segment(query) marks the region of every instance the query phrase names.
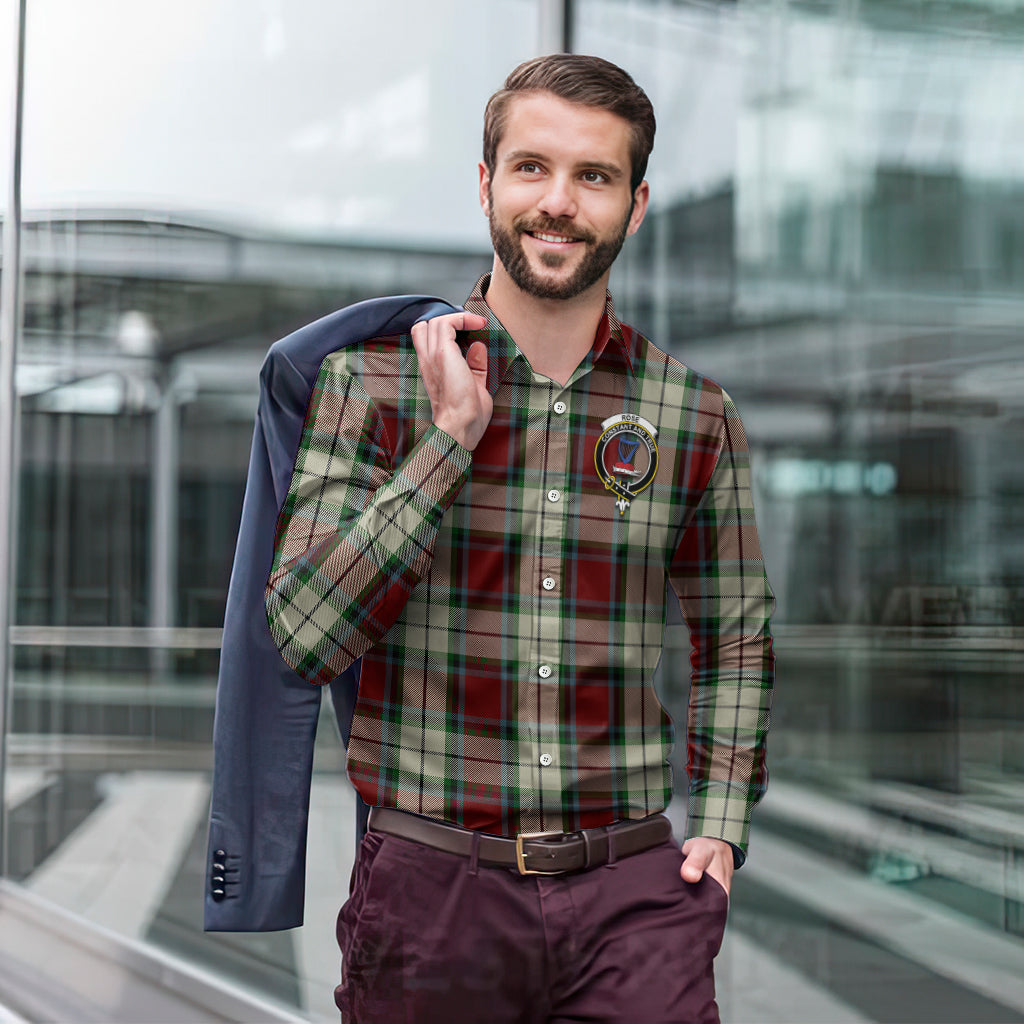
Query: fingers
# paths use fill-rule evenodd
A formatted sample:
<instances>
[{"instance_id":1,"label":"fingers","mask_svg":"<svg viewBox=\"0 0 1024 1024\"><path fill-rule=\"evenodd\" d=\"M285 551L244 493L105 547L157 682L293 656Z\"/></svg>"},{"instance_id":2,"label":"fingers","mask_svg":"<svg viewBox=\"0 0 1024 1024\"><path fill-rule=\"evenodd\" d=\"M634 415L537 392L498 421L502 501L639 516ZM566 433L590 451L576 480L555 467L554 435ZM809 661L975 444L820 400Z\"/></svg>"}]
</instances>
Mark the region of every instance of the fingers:
<instances>
[{"instance_id":1,"label":"fingers","mask_svg":"<svg viewBox=\"0 0 1024 1024\"><path fill-rule=\"evenodd\" d=\"M413 325L412 332L414 339L418 337L423 338L454 337L455 332L464 330L469 331L484 329L487 325L487 320L485 316L471 313L467 311L461 311L419 321Z\"/></svg>"},{"instance_id":2,"label":"fingers","mask_svg":"<svg viewBox=\"0 0 1024 1024\"><path fill-rule=\"evenodd\" d=\"M692 883L699 882L706 870L728 893L733 871L732 849L723 841L707 837L691 837L682 845L681 850L685 858L680 868L680 874L684 881Z\"/></svg>"},{"instance_id":3,"label":"fingers","mask_svg":"<svg viewBox=\"0 0 1024 1024\"><path fill-rule=\"evenodd\" d=\"M689 882L698 882L701 878L713 859L713 853L709 851L699 850L687 853L684 845L685 858L680 870L682 878Z\"/></svg>"},{"instance_id":4,"label":"fingers","mask_svg":"<svg viewBox=\"0 0 1024 1024\"><path fill-rule=\"evenodd\" d=\"M493 406L487 387L487 345L474 340L464 358L455 336L459 330L479 330L487 325L486 317L462 311L417 322L410 331L417 356L420 376L431 404L433 423L469 450L474 450L490 420Z\"/></svg>"},{"instance_id":5,"label":"fingers","mask_svg":"<svg viewBox=\"0 0 1024 1024\"><path fill-rule=\"evenodd\" d=\"M460 310L456 313L435 317L428 320L419 321L413 325L411 332L414 347L420 360L430 362L445 358L445 350L455 343L457 331L466 330L480 330L487 326L487 317Z\"/></svg>"},{"instance_id":6,"label":"fingers","mask_svg":"<svg viewBox=\"0 0 1024 1024\"><path fill-rule=\"evenodd\" d=\"M467 352L466 356L467 362L474 373L486 375L488 362L486 345L478 341L472 344Z\"/></svg>"}]
</instances>

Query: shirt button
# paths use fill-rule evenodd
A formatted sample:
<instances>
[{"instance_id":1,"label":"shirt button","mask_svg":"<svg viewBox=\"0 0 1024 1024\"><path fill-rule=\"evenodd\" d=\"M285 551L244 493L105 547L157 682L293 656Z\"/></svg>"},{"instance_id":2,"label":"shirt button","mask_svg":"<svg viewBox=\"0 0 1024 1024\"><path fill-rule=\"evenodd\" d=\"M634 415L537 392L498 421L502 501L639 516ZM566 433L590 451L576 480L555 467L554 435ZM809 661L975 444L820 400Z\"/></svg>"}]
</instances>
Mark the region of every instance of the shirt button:
<instances>
[{"instance_id":1,"label":"shirt button","mask_svg":"<svg viewBox=\"0 0 1024 1024\"><path fill-rule=\"evenodd\" d=\"M552 762L552 756L548 753L542 753L539 758L539 761L542 766L549 766Z\"/></svg>"},{"instance_id":2,"label":"shirt button","mask_svg":"<svg viewBox=\"0 0 1024 1024\"><path fill-rule=\"evenodd\" d=\"M553 406L554 412L558 415L564 414L567 408L566 404L562 401L556 401Z\"/></svg>"},{"instance_id":3,"label":"shirt button","mask_svg":"<svg viewBox=\"0 0 1024 1024\"><path fill-rule=\"evenodd\" d=\"M544 589L549 591L554 589L556 584L555 580L551 577L547 577L542 580L542 585Z\"/></svg>"},{"instance_id":4,"label":"shirt button","mask_svg":"<svg viewBox=\"0 0 1024 1024\"><path fill-rule=\"evenodd\" d=\"M547 492L547 497L550 502L554 503L559 501L560 497L560 492L556 489L552 489Z\"/></svg>"},{"instance_id":5,"label":"shirt button","mask_svg":"<svg viewBox=\"0 0 1024 1024\"><path fill-rule=\"evenodd\" d=\"M538 675L542 678L546 679L550 677L552 673L552 670L550 666L546 664L539 666Z\"/></svg>"}]
</instances>

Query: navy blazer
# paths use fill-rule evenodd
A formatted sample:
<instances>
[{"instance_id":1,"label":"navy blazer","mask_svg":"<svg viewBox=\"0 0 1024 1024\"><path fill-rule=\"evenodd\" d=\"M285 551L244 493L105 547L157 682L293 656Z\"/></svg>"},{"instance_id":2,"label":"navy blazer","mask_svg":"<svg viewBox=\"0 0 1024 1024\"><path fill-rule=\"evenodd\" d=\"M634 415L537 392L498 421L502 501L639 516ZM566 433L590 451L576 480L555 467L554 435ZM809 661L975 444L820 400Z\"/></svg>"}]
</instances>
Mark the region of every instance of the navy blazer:
<instances>
[{"instance_id":1,"label":"navy blazer","mask_svg":"<svg viewBox=\"0 0 1024 1024\"><path fill-rule=\"evenodd\" d=\"M428 296L411 295L367 300L327 315L272 345L260 371L260 392L240 526L226 605L214 720L214 758L204 910L205 931L267 931L296 927L303 923L306 841L314 740L323 691L298 675L282 660L269 631L263 597L272 562L277 518L288 492L308 405L322 361L330 352L362 340L408 332L416 321L457 311L449 302ZM332 699L342 736L347 744L356 696L358 662L331 683ZM365 829L366 805L360 801L359 829Z\"/></svg>"}]
</instances>

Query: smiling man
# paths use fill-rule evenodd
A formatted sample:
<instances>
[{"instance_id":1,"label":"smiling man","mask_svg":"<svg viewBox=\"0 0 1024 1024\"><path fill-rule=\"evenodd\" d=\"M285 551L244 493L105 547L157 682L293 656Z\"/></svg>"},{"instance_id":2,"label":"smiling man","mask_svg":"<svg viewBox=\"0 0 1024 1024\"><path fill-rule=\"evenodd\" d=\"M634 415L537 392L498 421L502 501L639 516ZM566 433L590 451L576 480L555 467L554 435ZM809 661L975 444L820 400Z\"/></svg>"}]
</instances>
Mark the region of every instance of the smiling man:
<instances>
[{"instance_id":1,"label":"smiling man","mask_svg":"<svg viewBox=\"0 0 1024 1024\"><path fill-rule=\"evenodd\" d=\"M348 752L348 777L372 809L338 925L344 975L335 997L347 1022L716 1022L713 965L725 925L732 872L745 859L751 811L766 787L765 748L774 666L768 619L773 601L761 557L751 501L747 444L735 407L721 387L663 352L616 317L607 285L612 262L648 211L646 167L656 127L649 99L626 72L597 57L554 54L517 67L486 108L479 192L494 246L494 263L459 312L416 324L411 334L363 341L329 355L321 367L279 532L266 601L271 630L285 660L313 683L325 683L361 657L360 684ZM674 729L651 684L662 650L668 600L678 602L692 638L691 696L685 730L690 795L687 834L680 847L662 813L671 797Z\"/></svg>"}]
</instances>

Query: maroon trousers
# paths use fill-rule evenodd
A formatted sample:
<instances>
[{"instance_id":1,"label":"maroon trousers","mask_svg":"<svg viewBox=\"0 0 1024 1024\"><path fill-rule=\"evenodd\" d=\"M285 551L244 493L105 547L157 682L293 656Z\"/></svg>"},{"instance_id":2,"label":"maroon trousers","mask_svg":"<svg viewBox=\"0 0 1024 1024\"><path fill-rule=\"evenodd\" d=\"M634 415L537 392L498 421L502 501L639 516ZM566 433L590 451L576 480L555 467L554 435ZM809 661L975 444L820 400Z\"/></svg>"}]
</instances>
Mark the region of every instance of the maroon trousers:
<instances>
[{"instance_id":1,"label":"maroon trousers","mask_svg":"<svg viewBox=\"0 0 1024 1024\"><path fill-rule=\"evenodd\" d=\"M368 832L359 848L348 899L338 916L337 935L343 958L342 981L334 993L344 1024L568 1024L573 1021L624 1024L718 1024L713 972L728 913L728 895L706 872L699 883L686 883L679 874L683 856L674 840L601 867L559 876L520 876L515 870L478 866L473 860L379 832Z\"/></svg>"}]
</instances>

